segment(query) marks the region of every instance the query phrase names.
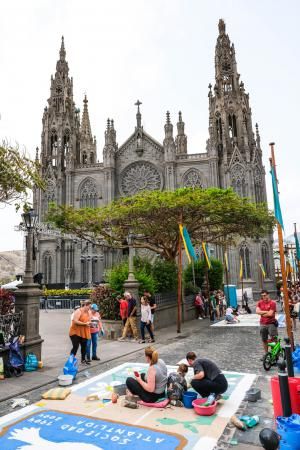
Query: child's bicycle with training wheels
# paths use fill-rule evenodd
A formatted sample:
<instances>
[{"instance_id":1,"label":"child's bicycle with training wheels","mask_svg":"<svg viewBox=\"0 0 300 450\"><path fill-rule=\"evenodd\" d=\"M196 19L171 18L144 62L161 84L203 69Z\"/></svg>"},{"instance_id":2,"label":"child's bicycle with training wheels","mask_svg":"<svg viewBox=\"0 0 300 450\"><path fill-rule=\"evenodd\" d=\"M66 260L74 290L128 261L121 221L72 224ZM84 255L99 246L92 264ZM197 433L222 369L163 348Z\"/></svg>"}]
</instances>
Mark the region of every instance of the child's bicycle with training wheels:
<instances>
[{"instance_id":1,"label":"child's bicycle with training wheels","mask_svg":"<svg viewBox=\"0 0 300 450\"><path fill-rule=\"evenodd\" d=\"M276 337L276 338L272 339L268 341L268 352L264 355L263 360L263 366L266 371L270 371L271 367L276 365L278 361L279 358L285 359L285 350L281 345L281 339Z\"/></svg>"}]
</instances>

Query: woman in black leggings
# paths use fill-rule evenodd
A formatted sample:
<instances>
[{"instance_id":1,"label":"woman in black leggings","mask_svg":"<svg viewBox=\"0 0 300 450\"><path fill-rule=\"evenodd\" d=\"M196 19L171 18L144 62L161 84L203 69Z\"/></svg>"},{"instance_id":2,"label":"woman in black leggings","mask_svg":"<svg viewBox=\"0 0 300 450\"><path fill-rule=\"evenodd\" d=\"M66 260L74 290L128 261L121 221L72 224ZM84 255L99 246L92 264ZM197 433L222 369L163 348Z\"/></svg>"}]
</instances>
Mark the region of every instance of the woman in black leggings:
<instances>
[{"instance_id":1,"label":"woman in black leggings","mask_svg":"<svg viewBox=\"0 0 300 450\"><path fill-rule=\"evenodd\" d=\"M149 364L147 374L137 374L140 376L130 377L126 378L126 386L132 396L138 396L143 401L149 403L154 403L161 398L165 396L165 391L167 383L167 367L163 360L158 359L158 352L151 347L147 347L145 350L145 354L146 360Z\"/></svg>"}]
</instances>

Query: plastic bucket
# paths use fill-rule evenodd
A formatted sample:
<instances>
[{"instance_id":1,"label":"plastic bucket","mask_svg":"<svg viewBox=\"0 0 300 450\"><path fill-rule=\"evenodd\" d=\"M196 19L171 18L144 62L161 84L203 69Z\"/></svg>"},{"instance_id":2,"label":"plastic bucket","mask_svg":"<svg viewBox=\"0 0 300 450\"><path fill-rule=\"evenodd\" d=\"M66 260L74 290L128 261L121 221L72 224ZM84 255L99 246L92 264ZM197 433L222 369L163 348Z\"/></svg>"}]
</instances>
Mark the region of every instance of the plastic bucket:
<instances>
[{"instance_id":1,"label":"plastic bucket","mask_svg":"<svg viewBox=\"0 0 300 450\"><path fill-rule=\"evenodd\" d=\"M300 378L296 377L289 377L288 379L291 402L292 414L300 414ZM275 418L283 415L281 400L278 375L271 378L271 388L273 403L274 414Z\"/></svg>"},{"instance_id":2,"label":"plastic bucket","mask_svg":"<svg viewBox=\"0 0 300 450\"><path fill-rule=\"evenodd\" d=\"M280 450L300 450L300 417L298 414L294 414L288 418L279 416L276 421L278 434L281 436L280 446Z\"/></svg>"},{"instance_id":3,"label":"plastic bucket","mask_svg":"<svg viewBox=\"0 0 300 450\"><path fill-rule=\"evenodd\" d=\"M192 404L195 399L197 399L198 394L196 392L192 391L186 391L183 395L183 403L186 408L188 408L192 409L193 407L193 405Z\"/></svg>"},{"instance_id":4,"label":"plastic bucket","mask_svg":"<svg viewBox=\"0 0 300 450\"><path fill-rule=\"evenodd\" d=\"M192 403L194 410L198 415L205 416L210 416L214 414L215 414L216 410L217 403L214 401L211 405L207 406L202 406L207 400L207 398L202 398L200 399L195 399Z\"/></svg>"}]
</instances>

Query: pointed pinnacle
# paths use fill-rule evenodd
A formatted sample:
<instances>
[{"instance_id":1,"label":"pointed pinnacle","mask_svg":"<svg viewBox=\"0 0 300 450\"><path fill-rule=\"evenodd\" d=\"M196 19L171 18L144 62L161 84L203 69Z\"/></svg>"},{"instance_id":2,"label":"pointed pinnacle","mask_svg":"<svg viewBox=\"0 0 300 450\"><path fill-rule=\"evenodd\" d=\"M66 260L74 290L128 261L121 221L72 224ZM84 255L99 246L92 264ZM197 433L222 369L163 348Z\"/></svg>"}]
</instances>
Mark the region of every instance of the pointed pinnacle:
<instances>
[{"instance_id":1,"label":"pointed pinnacle","mask_svg":"<svg viewBox=\"0 0 300 450\"><path fill-rule=\"evenodd\" d=\"M60 60L64 61L65 59L66 53L64 43L64 36L62 36L61 41L60 56Z\"/></svg>"},{"instance_id":2,"label":"pointed pinnacle","mask_svg":"<svg viewBox=\"0 0 300 450\"><path fill-rule=\"evenodd\" d=\"M107 122L107 130L111 129L110 128L110 120L108 117Z\"/></svg>"},{"instance_id":3,"label":"pointed pinnacle","mask_svg":"<svg viewBox=\"0 0 300 450\"><path fill-rule=\"evenodd\" d=\"M182 122L182 113L183 112L179 111L179 122Z\"/></svg>"},{"instance_id":4,"label":"pointed pinnacle","mask_svg":"<svg viewBox=\"0 0 300 450\"><path fill-rule=\"evenodd\" d=\"M115 120L111 119L111 129L114 129L114 121Z\"/></svg>"},{"instance_id":5,"label":"pointed pinnacle","mask_svg":"<svg viewBox=\"0 0 300 450\"><path fill-rule=\"evenodd\" d=\"M170 124L170 113L168 110L166 113L166 123L169 124Z\"/></svg>"}]
</instances>

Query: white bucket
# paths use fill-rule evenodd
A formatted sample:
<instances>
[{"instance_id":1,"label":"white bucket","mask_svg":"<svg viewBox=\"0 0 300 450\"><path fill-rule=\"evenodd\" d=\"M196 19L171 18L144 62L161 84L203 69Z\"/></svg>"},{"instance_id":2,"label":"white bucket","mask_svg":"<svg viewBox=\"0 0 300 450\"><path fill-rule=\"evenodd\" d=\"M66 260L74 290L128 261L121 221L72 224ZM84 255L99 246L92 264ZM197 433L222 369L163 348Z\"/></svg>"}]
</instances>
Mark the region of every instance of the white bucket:
<instances>
[{"instance_id":1,"label":"white bucket","mask_svg":"<svg viewBox=\"0 0 300 450\"><path fill-rule=\"evenodd\" d=\"M73 380L73 376L71 375L59 375L58 377L58 381L60 386L68 386L72 384Z\"/></svg>"}]
</instances>

